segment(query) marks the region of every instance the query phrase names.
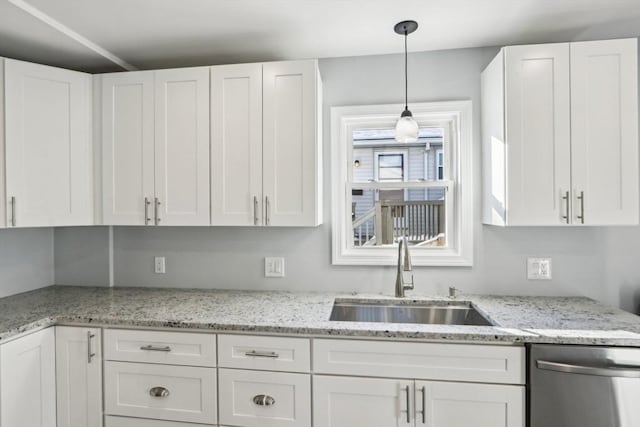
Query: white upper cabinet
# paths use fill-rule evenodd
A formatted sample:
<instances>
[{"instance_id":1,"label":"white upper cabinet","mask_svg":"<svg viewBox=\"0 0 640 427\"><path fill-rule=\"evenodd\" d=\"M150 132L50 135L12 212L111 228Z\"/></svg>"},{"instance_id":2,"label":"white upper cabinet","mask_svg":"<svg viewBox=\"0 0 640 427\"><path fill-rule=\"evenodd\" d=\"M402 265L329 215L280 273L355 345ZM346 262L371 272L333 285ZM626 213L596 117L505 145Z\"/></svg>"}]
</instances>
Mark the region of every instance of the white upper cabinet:
<instances>
[{"instance_id":1,"label":"white upper cabinet","mask_svg":"<svg viewBox=\"0 0 640 427\"><path fill-rule=\"evenodd\" d=\"M138 72L118 73L102 75L102 133L103 219L105 225L143 225L153 221L152 203L154 199L154 72Z\"/></svg>"},{"instance_id":2,"label":"white upper cabinet","mask_svg":"<svg viewBox=\"0 0 640 427\"><path fill-rule=\"evenodd\" d=\"M88 225L93 223L93 157L91 133L91 76L87 74L9 59L5 59L4 89L5 93L6 204L8 225L23 227L46 226Z\"/></svg>"},{"instance_id":3,"label":"white upper cabinet","mask_svg":"<svg viewBox=\"0 0 640 427\"><path fill-rule=\"evenodd\" d=\"M263 182L265 225L280 226L314 226L321 223L321 151L320 122L318 118L321 113L320 79L316 61L289 61L283 62L264 63L263 71Z\"/></svg>"},{"instance_id":4,"label":"white upper cabinet","mask_svg":"<svg viewBox=\"0 0 640 427\"><path fill-rule=\"evenodd\" d=\"M56 427L56 384L55 361L55 337L54 328L50 328L16 339L0 346L0 425L4 427Z\"/></svg>"},{"instance_id":5,"label":"white upper cabinet","mask_svg":"<svg viewBox=\"0 0 640 427\"><path fill-rule=\"evenodd\" d=\"M241 64L211 67L211 161L212 225L263 225L262 208L262 64Z\"/></svg>"},{"instance_id":6,"label":"white upper cabinet","mask_svg":"<svg viewBox=\"0 0 640 427\"><path fill-rule=\"evenodd\" d=\"M102 76L103 222L109 225L209 225L209 80L208 67L168 70L107 74Z\"/></svg>"},{"instance_id":7,"label":"white upper cabinet","mask_svg":"<svg viewBox=\"0 0 640 427\"><path fill-rule=\"evenodd\" d=\"M5 117L4 110L4 59L0 57L0 228L6 227L6 211L5 176L5 130L4 121Z\"/></svg>"},{"instance_id":8,"label":"white upper cabinet","mask_svg":"<svg viewBox=\"0 0 640 427\"><path fill-rule=\"evenodd\" d=\"M571 106L573 214L572 219L573 223L596 224L638 224L638 206L639 183L638 170L638 104L637 43L635 39L571 43Z\"/></svg>"},{"instance_id":9,"label":"white upper cabinet","mask_svg":"<svg viewBox=\"0 0 640 427\"><path fill-rule=\"evenodd\" d=\"M210 225L209 184L209 69L204 67L200 68L164 70L155 72L155 217L156 225Z\"/></svg>"},{"instance_id":10,"label":"white upper cabinet","mask_svg":"<svg viewBox=\"0 0 640 427\"><path fill-rule=\"evenodd\" d=\"M483 222L495 225L609 225L638 224L638 166L637 43L635 39L505 47L482 74L482 114L484 195Z\"/></svg>"},{"instance_id":11,"label":"white upper cabinet","mask_svg":"<svg viewBox=\"0 0 640 427\"><path fill-rule=\"evenodd\" d=\"M321 83L316 60L308 60L212 67L212 114L211 118L212 136L212 225L316 226L322 222L321 189Z\"/></svg>"}]
</instances>

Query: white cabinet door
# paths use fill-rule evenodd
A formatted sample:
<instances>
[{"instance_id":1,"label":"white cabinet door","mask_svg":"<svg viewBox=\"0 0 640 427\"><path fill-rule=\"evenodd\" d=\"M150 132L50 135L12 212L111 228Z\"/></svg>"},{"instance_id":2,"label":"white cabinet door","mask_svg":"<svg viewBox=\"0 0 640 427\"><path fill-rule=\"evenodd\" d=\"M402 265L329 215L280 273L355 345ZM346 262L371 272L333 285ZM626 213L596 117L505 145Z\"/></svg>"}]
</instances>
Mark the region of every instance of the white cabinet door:
<instances>
[{"instance_id":1,"label":"white cabinet door","mask_svg":"<svg viewBox=\"0 0 640 427\"><path fill-rule=\"evenodd\" d=\"M313 381L313 394L314 398L313 423L314 427L352 427L356 426L379 427L414 426L414 404L413 381L406 381L390 379L321 376L315 375Z\"/></svg>"},{"instance_id":2,"label":"white cabinet door","mask_svg":"<svg viewBox=\"0 0 640 427\"><path fill-rule=\"evenodd\" d=\"M0 424L4 427L56 427L56 404L55 337L54 328L49 328L20 338L0 346Z\"/></svg>"},{"instance_id":3,"label":"white cabinet door","mask_svg":"<svg viewBox=\"0 0 640 427\"><path fill-rule=\"evenodd\" d=\"M479 384L446 382L423 382L417 381L415 386L416 396L416 425L432 427L525 427L525 388L521 386Z\"/></svg>"},{"instance_id":4,"label":"white cabinet door","mask_svg":"<svg viewBox=\"0 0 640 427\"><path fill-rule=\"evenodd\" d=\"M90 131L91 77L87 74L30 63L6 59L5 64L6 164L6 182L9 207L11 225L28 227L37 226L87 225L93 222L92 140Z\"/></svg>"},{"instance_id":5,"label":"white cabinet door","mask_svg":"<svg viewBox=\"0 0 640 427\"><path fill-rule=\"evenodd\" d=\"M93 328L69 327L57 326L56 331L56 370L57 392L57 427L102 427L102 373L101 330Z\"/></svg>"},{"instance_id":6,"label":"white cabinet door","mask_svg":"<svg viewBox=\"0 0 640 427\"><path fill-rule=\"evenodd\" d=\"M102 122L103 222L108 225L141 225L153 223L154 177L154 73L150 71L120 73L102 75Z\"/></svg>"},{"instance_id":7,"label":"white cabinet door","mask_svg":"<svg viewBox=\"0 0 640 427\"><path fill-rule=\"evenodd\" d=\"M559 225L570 221L566 214L570 200L566 197L570 190L570 165L571 145L570 122L569 43L505 47L505 87L507 163L507 221L509 225Z\"/></svg>"},{"instance_id":8,"label":"white cabinet door","mask_svg":"<svg viewBox=\"0 0 640 427\"><path fill-rule=\"evenodd\" d=\"M209 185L209 67L179 69L155 71L155 195L154 224L159 225L210 225Z\"/></svg>"},{"instance_id":9,"label":"white cabinet door","mask_svg":"<svg viewBox=\"0 0 640 427\"><path fill-rule=\"evenodd\" d=\"M212 200L211 204L213 225L262 225L262 72L262 64L243 64L235 65L216 66L211 68L211 184Z\"/></svg>"},{"instance_id":10,"label":"white cabinet door","mask_svg":"<svg viewBox=\"0 0 640 427\"><path fill-rule=\"evenodd\" d=\"M288 61L263 64L263 186L265 225L280 226L315 226L321 222L321 204L319 199L321 183L320 163L321 155L320 151L321 143L319 121L320 84L316 61Z\"/></svg>"},{"instance_id":11,"label":"white cabinet door","mask_svg":"<svg viewBox=\"0 0 640 427\"><path fill-rule=\"evenodd\" d=\"M573 211L573 222L578 224L609 225L638 224L639 219L638 200L639 189L638 168L638 106L637 39L632 39L571 43L571 102Z\"/></svg>"},{"instance_id":12,"label":"white cabinet door","mask_svg":"<svg viewBox=\"0 0 640 427\"><path fill-rule=\"evenodd\" d=\"M5 176L6 178L5 169L5 130L4 121L5 117L4 110L4 102L0 102L0 229L6 226L6 211ZM4 100L4 59L0 57L0 100Z\"/></svg>"}]
</instances>

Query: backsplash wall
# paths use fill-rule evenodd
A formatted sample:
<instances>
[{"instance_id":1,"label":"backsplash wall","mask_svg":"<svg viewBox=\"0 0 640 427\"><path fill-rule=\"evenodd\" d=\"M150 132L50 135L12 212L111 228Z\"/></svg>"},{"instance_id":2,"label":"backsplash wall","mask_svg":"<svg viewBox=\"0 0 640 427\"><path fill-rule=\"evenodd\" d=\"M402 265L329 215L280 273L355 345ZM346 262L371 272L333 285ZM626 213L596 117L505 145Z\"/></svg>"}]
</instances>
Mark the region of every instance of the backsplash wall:
<instances>
[{"instance_id":1,"label":"backsplash wall","mask_svg":"<svg viewBox=\"0 0 640 427\"><path fill-rule=\"evenodd\" d=\"M402 57L398 55L321 59L320 65L324 86L324 149L325 223L317 228L296 228L292 229L233 227L114 227L114 282L116 286L183 287L312 291L352 291L393 293L395 269L391 267L348 267L331 265L330 186L330 106L400 103L403 91ZM416 293L445 294L449 285L470 293L584 295L628 309L635 307L636 292L640 292L640 270L635 265L631 254L640 249L640 230L636 227L626 229L588 228L518 228L504 229L480 224L480 135L479 130L480 72L497 52L498 48L479 48L409 54L410 102L471 99L473 103L474 151L475 260L472 268L415 268ZM108 284L105 263L109 258L94 258L97 273L76 261L80 253L94 250L101 254L107 244L105 227L55 230L56 284ZM551 256L553 261L553 280L546 282L526 281L526 256ZM264 256L284 256L286 278L264 278ZM166 256L167 274L153 274L153 256ZM637 237L625 240L624 256L616 256L622 252L615 240L630 235Z\"/></svg>"}]
</instances>

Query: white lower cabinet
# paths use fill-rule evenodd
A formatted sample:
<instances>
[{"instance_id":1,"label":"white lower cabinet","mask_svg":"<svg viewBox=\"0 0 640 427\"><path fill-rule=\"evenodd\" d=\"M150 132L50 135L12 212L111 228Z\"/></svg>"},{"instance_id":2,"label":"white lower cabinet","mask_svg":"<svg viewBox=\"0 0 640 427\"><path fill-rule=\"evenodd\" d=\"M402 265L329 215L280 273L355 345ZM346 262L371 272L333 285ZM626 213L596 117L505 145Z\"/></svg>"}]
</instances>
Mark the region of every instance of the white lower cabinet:
<instances>
[{"instance_id":1,"label":"white lower cabinet","mask_svg":"<svg viewBox=\"0 0 640 427\"><path fill-rule=\"evenodd\" d=\"M219 369L220 407L220 423L227 425L249 427L309 427L311 423L311 384L310 375L306 374L228 369Z\"/></svg>"},{"instance_id":2,"label":"white lower cabinet","mask_svg":"<svg viewBox=\"0 0 640 427\"><path fill-rule=\"evenodd\" d=\"M313 383L314 406L313 415L313 421L314 427L352 427L357 426L378 427L413 426L414 415L406 411L413 407L413 381L403 380L348 377L315 376Z\"/></svg>"},{"instance_id":3,"label":"white lower cabinet","mask_svg":"<svg viewBox=\"0 0 640 427\"><path fill-rule=\"evenodd\" d=\"M525 426L524 401L524 386L422 381L348 377L316 376L313 381L314 409L313 418L315 427L350 427L358 425L371 427L412 426L447 427L521 427Z\"/></svg>"},{"instance_id":4,"label":"white lower cabinet","mask_svg":"<svg viewBox=\"0 0 640 427\"><path fill-rule=\"evenodd\" d=\"M114 415L208 424L216 423L217 406L216 401L216 370L210 368L107 361L104 365L105 389L105 414Z\"/></svg>"},{"instance_id":5,"label":"white lower cabinet","mask_svg":"<svg viewBox=\"0 0 640 427\"><path fill-rule=\"evenodd\" d=\"M56 388L55 365L55 335L54 328L50 328L16 339L0 346L0 425L4 427L56 427Z\"/></svg>"},{"instance_id":6,"label":"white lower cabinet","mask_svg":"<svg viewBox=\"0 0 640 427\"><path fill-rule=\"evenodd\" d=\"M57 427L102 427L102 369L101 330L96 328L69 327L57 326L55 330L56 336L56 371L57 393Z\"/></svg>"},{"instance_id":7,"label":"white lower cabinet","mask_svg":"<svg viewBox=\"0 0 640 427\"><path fill-rule=\"evenodd\" d=\"M148 419L111 416L105 416L105 427L217 427L212 424L196 424L171 421L167 421Z\"/></svg>"},{"instance_id":8,"label":"white lower cabinet","mask_svg":"<svg viewBox=\"0 0 640 427\"><path fill-rule=\"evenodd\" d=\"M416 425L423 425L431 427L467 427L472 425L476 427L525 427L525 390L524 386L445 382L415 381L415 402Z\"/></svg>"}]
</instances>

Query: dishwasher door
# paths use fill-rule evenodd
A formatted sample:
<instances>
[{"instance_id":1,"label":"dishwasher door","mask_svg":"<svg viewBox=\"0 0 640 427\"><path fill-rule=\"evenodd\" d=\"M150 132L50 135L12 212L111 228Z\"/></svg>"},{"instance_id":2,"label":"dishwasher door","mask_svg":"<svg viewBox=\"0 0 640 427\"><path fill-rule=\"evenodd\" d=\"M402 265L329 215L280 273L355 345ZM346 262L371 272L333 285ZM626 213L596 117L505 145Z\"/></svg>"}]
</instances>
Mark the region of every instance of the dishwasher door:
<instances>
[{"instance_id":1,"label":"dishwasher door","mask_svg":"<svg viewBox=\"0 0 640 427\"><path fill-rule=\"evenodd\" d=\"M532 345L529 360L529 397L530 427L640 427L640 349L576 346Z\"/></svg>"}]
</instances>

